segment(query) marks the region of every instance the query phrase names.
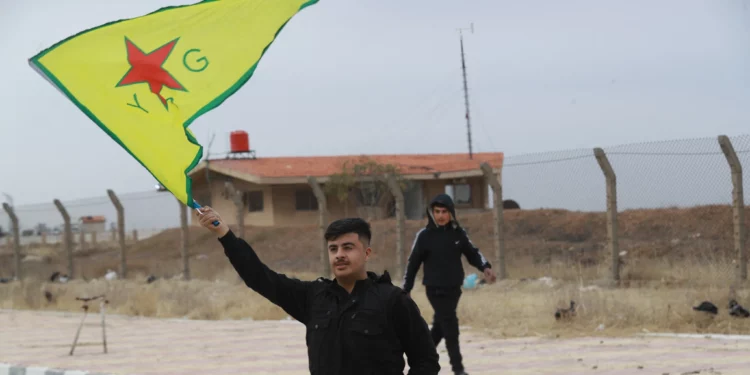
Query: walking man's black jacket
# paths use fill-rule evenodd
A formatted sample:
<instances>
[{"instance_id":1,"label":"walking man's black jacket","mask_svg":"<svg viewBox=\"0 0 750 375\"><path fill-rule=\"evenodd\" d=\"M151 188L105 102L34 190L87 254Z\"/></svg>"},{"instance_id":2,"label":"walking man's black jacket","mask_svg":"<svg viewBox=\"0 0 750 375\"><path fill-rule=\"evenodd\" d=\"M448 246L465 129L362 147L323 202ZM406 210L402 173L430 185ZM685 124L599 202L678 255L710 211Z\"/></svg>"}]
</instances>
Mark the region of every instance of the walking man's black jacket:
<instances>
[{"instance_id":1,"label":"walking man's black jacket","mask_svg":"<svg viewBox=\"0 0 750 375\"><path fill-rule=\"evenodd\" d=\"M439 371L438 356L427 325L414 302L399 288L393 285L387 272L380 276L368 271L368 278L357 282L351 295L334 280L320 278L315 281L300 281L275 272L263 264L249 244L237 237L231 232L219 239L229 260L247 286L280 307L295 319L306 325L306 336L310 372L314 375L402 375L405 367L403 356L407 356L410 375L437 375Z\"/></svg>"},{"instance_id":2,"label":"walking man's black jacket","mask_svg":"<svg viewBox=\"0 0 750 375\"><path fill-rule=\"evenodd\" d=\"M466 256L469 263L481 271L491 268L491 264L487 261L478 248L473 245L464 229L460 227L456 218L455 208L452 199L447 194L440 194L433 199L427 209L428 225L417 233L408 261L403 287L404 291L410 292L413 287L416 274L421 264L424 263L423 285L435 287L461 287L465 275L461 260L462 254ZM447 208L452 215L452 219L446 226L440 226L435 223L432 214L432 207L435 203Z\"/></svg>"}]
</instances>

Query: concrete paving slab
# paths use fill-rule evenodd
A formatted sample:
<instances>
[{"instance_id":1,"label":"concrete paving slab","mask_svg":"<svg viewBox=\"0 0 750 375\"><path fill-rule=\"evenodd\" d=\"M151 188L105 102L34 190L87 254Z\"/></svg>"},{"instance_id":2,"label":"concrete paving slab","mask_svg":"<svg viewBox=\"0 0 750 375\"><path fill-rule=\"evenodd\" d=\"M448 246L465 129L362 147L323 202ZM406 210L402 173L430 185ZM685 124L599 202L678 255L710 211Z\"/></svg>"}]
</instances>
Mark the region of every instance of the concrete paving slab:
<instances>
[{"instance_id":1,"label":"concrete paving slab","mask_svg":"<svg viewBox=\"0 0 750 375\"><path fill-rule=\"evenodd\" d=\"M73 357L68 355L82 313L0 310L0 375L61 374L65 375L122 374L156 375L169 374L260 374L295 375L308 374L304 326L294 321L207 321L145 318L114 315L107 315L107 334L108 354L103 353L100 320L97 314L88 315ZM522 338L502 340L490 338L477 330L465 328L461 336L461 345L467 370L471 375L494 374L539 374L560 375L583 374L612 375L641 374L701 374L750 375L750 341L744 336L707 337L698 335L671 337L667 335L614 338L591 337L571 339ZM441 358L442 374L450 374L450 365L442 342L438 348Z\"/></svg>"}]
</instances>

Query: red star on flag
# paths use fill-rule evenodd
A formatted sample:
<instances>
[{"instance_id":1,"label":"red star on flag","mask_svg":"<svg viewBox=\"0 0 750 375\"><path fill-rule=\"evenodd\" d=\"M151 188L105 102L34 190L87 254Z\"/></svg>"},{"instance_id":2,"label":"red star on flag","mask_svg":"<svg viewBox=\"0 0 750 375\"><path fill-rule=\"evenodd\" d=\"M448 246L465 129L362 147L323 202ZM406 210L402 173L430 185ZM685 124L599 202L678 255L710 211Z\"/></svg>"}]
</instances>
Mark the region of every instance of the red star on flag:
<instances>
[{"instance_id":1,"label":"red star on flag","mask_svg":"<svg viewBox=\"0 0 750 375\"><path fill-rule=\"evenodd\" d=\"M187 91L163 66L176 44L178 39L175 39L149 53L145 53L126 37L126 46L128 58L131 67L125 75L115 87L119 87L132 84L143 83L148 83L151 92L159 97L162 103L167 107L167 101L161 94L162 87L167 87L176 90Z\"/></svg>"}]
</instances>

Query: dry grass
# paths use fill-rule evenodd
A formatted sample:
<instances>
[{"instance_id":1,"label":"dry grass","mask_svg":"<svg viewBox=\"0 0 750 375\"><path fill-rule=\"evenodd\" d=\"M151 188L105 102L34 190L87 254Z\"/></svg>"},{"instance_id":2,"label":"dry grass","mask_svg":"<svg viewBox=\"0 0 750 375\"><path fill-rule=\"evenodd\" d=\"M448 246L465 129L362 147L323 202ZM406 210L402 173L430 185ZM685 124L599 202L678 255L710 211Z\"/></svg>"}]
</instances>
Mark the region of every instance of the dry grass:
<instances>
[{"instance_id":1,"label":"dry grass","mask_svg":"<svg viewBox=\"0 0 750 375\"><path fill-rule=\"evenodd\" d=\"M750 284L733 285L734 265L731 261L704 262L698 259L687 259L681 262L662 260L649 260L631 261L625 259L621 275L622 282L617 287L606 281L609 271L606 266L584 267L559 262L543 265L518 262L515 272L530 276L519 280L505 280L493 285L484 285L477 289L464 291L458 312L461 325L469 325L499 337L540 336L553 337L566 336L607 335L615 336L643 332L688 332L736 334L750 334L750 319L730 318L727 307L730 296L750 306ZM577 303L577 316L568 322L559 322L554 319L555 309L568 307L571 300ZM690 308L705 300L711 301L719 307L720 315L711 318ZM422 290L411 293L430 322L432 311Z\"/></svg>"},{"instance_id":2,"label":"dry grass","mask_svg":"<svg viewBox=\"0 0 750 375\"><path fill-rule=\"evenodd\" d=\"M461 324L473 326L498 336L559 335L617 335L644 331L750 333L750 320L729 319L726 308L736 267L733 250L730 206L707 206L687 209L635 210L620 213L620 250L628 252L622 259L621 283L616 289L603 282L609 275L604 214L558 210L517 210L505 212L505 229L509 279L496 284L465 291L458 309ZM59 246L35 246L23 248L24 283L0 284L0 308L81 311L74 297L106 293L111 302L110 311L123 314L158 317L184 317L198 319L283 319L287 314L246 287L229 265L216 238L202 228L190 228L191 271L194 281L180 281L179 230L170 230L128 247L129 279L109 282L101 279L108 268L118 270L119 253L116 248L104 247L76 252L76 280L64 285L44 282L53 271L65 272L65 258ZM317 276L319 235L317 226L280 228L246 228L247 238L264 262L273 268L310 281ZM394 270L395 221L385 220L373 223L374 255L369 265L372 271ZM461 218L475 243L492 259L492 220L487 212ZM572 322L555 322L553 315L556 308L566 306L571 299L579 303L578 315ZM707 319L690 308L704 300L712 301L721 309L716 319ZM419 284L412 294L427 321L431 321L432 311ZM12 258L7 248L0 251L0 277L12 274ZM746 285L735 285L735 299L750 308L750 295ZM424 223L420 221L407 221L407 243ZM161 279L151 285L144 282L150 273ZM50 303L44 297L44 290L50 291L57 300ZM477 271L464 263L467 273ZM747 216L750 229L750 210Z\"/></svg>"},{"instance_id":3,"label":"dry grass","mask_svg":"<svg viewBox=\"0 0 750 375\"><path fill-rule=\"evenodd\" d=\"M750 319L731 319L726 310L728 291L722 288L711 287L693 288L666 288L658 289L647 287L620 289L606 289L582 290L577 285L563 284L550 287L539 281L529 283L505 282L475 291L463 293L465 297L459 309L461 323L485 330L494 335L503 337L532 336L556 337L560 336L609 335L615 336L646 331L659 332L750 333ZM569 322L556 322L552 314L557 307L566 307L569 300L575 300L578 305L577 316ZM712 300L720 309L720 314L714 319L709 319L703 314L692 311L691 307L703 300ZM742 300L747 300L749 293L743 292L737 296Z\"/></svg>"},{"instance_id":4,"label":"dry grass","mask_svg":"<svg viewBox=\"0 0 750 375\"><path fill-rule=\"evenodd\" d=\"M87 281L74 280L64 284L43 282L36 280L26 280L22 283L13 283L0 285L0 308L9 309L28 309L70 311L81 311L81 303L74 298L105 294L110 303L108 312L127 315L166 318L182 318L208 320L249 318L260 320L285 318L286 314L279 308L266 300L233 277L233 270L227 270L227 277L212 281L200 280L161 279L149 284L144 281L126 280L115 280L109 281L102 279ZM49 291L54 298L49 302L45 296L45 291ZM91 306L92 311L98 311L98 304ZM293 275L304 279L306 275Z\"/></svg>"},{"instance_id":5,"label":"dry grass","mask_svg":"<svg viewBox=\"0 0 750 375\"><path fill-rule=\"evenodd\" d=\"M623 276L625 286L611 287L599 277L606 274L603 268L586 269L569 267L560 264L532 270L546 277L542 279L505 280L495 284L464 291L458 312L461 324L480 329L499 337L536 336L619 335L643 332L704 332L734 334L750 333L750 319L735 319L728 316L726 308L730 294L731 264L669 264L665 261L626 267ZM80 304L74 298L105 293L111 302L109 311L120 314L154 317L182 317L192 319L285 319L286 314L243 284L231 268L225 266L214 280L195 280L188 282L177 279L161 279L151 284L144 283L144 275L137 275L134 279L109 281L100 279L87 282L73 281L67 284L53 284L30 279L20 283L0 285L0 308L80 311ZM553 315L556 308L565 306L573 299L578 305L577 317L568 322L557 322ZM431 322L433 310L428 303L421 284L411 293L427 321ZM721 313L711 320L690 308L704 300L714 301ZM750 293L743 285L735 287L734 298L750 306ZM663 280L635 280L633 276L659 274ZM304 280L312 280L317 276L312 273L290 274ZM44 296L43 291L51 291L56 301L48 302Z\"/></svg>"}]
</instances>

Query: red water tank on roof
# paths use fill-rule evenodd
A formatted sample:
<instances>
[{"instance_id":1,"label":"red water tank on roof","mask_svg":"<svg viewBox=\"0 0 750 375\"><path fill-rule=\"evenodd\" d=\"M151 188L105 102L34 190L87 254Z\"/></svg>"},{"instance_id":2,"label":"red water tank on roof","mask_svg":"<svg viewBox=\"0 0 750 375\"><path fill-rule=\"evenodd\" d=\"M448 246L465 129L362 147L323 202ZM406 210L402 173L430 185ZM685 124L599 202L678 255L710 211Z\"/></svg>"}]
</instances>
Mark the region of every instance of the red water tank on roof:
<instances>
[{"instance_id":1,"label":"red water tank on roof","mask_svg":"<svg viewBox=\"0 0 750 375\"><path fill-rule=\"evenodd\" d=\"M248 133L244 131L238 130L239 131L234 131L230 133L230 147L232 153L245 152L250 152Z\"/></svg>"}]
</instances>

